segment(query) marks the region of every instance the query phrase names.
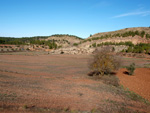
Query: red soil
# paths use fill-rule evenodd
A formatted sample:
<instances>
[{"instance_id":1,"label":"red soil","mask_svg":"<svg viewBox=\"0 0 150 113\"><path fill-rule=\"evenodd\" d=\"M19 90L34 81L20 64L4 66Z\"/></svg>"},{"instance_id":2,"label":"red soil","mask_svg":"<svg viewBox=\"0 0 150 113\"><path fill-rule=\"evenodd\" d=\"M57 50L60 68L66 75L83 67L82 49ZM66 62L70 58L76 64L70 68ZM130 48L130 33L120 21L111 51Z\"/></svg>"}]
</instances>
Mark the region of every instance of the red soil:
<instances>
[{"instance_id":1,"label":"red soil","mask_svg":"<svg viewBox=\"0 0 150 113\"><path fill-rule=\"evenodd\" d=\"M135 92L140 95L146 99L148 99L150 102L150 68L136 68L135 72L133 76L130 76L124 73L128 71L125 69L120 69L120 70L117 74L118 78L120 79L120 83L124 86L130 90L131 90Z\"/></svg>"},{"instance_id":2,"label":"red soil","mask_svg":"<svg viewBox=\"0 0 150 113\"><path fill-rule=\"evenodd\" d=\"M88 67L88 58L90 57L78 55L77 56L71 55L33 55L29 56L23 55L0 55L0 111L4 109L5 112L10 107L7 112L13 112L17 111L22 112L22 108L26 105L29 107L35 106L37 108L44 108L42 109L49 108L62 109L69 108L70 110L89 111L93 109L98 109L103 112L115 112L123 108L129 108L132 106L134 110L145 111L149 110L145 104L135 101L129 99L118 93L118 89L114 87L105 84L100 81L93 80L88 77L87 74L89 72ZM122 74L122 70L117 74L121 81L124 79L125 83L129 81L126 78L130 80L137 77L137 70L135 73L136 76L129 76ZM144 94L146 95L149 94L148 84L147 87L143 80L142 84L146 86L142 88L148 90ZM128 84L129 88L133 85L133 89L138 87L134 84ZM148 79L146 79L146 84L148 83ZM134 79L133 81L128 83L133 83Z\"/></svg>"}]
</instances>

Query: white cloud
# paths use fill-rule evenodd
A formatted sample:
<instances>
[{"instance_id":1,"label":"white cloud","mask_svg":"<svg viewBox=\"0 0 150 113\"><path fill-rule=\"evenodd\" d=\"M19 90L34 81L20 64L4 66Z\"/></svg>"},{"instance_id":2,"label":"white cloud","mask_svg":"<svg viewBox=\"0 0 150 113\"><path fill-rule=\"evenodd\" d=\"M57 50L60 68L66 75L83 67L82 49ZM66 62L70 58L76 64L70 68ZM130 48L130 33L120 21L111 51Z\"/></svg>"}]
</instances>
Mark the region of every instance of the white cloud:
<instances>
[{"instance_id":1,"label":"white cloud","mask_svg":"<svg viewBox=\"0 0 150 113\"><path fill-rule=\"evenodd\" d=\"M136 12L133 12L122 14L112 17L113 18L119 18L129 16L136 16L134 15L146 16L150 15L150 11L140 11Z\"/></svg>"}]
</instances>

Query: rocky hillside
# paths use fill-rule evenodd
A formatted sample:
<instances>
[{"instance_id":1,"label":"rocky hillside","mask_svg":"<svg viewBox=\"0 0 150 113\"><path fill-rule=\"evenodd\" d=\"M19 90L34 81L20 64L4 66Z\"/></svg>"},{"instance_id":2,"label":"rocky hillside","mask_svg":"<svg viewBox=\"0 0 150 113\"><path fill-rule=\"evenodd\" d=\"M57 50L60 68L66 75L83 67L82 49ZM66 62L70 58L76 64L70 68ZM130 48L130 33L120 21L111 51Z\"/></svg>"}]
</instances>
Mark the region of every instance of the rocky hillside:
<instances>
[{"instance_id":1,"label":"rocky hillside","mask_svg":"<svg viewBox=\"0 0 150 113\"><path fill-rule=\"evenodd\" d=\"M69 47L74 46L74 45L83 41L83 39L79 37L72 35L70 35L66 34L68 35L60 34L55 34L57 35L53 35L45 39L41 39L39 40L52 41L56 41L54 42L58 45L56 46L63 47Z\"/></svg>"},{"instance_id":2,"label":"rocky hillside","mask_svg":"<svg viewBox=\"0 0 150 113\"><path fill-rule=\"evenodd\" d=\"M53 53L61 53L74 54L78 54L91 53L97 49L107 46L111 47L113 51L117 52L124 51L140 53L141 52L149 53L150 49L150 27L137 27L135 28L128 28L110 32L97 33L91 36L86 39L83 39L79 37L72 35L57 34L49 36L48 36L26 37L22 38L0 37L0 44L4 44L21 45L28 45L32 46L33 49L29 49L32 47L27 48L27 50L35 50L35 48L41 50L47 48ZM4 47L6 46L1 46Z\"/></svg>"},{"instance_id":3,"label":"rocky hillside","mask_svg":"<svg viewBox=\"0 0 150 113\"><path fill-rule=\"evenodd\" d=\"M127 28L115 31L106 32L98 33L95 34L87 38L90 39L88 38L100 37L106 35L111 35L111 36L119 33L120 34L121 34L132 31L135 32L137 31L140 32L144 31L146 34L150 34L150 27L136 27L132 28Z\"/></svg>"},{"instance_id":4,"label":"rocky hillside","mask_svg":"<svg viewBox=\"0 0 150 113\"><path fill-rule=\"evenodd\" d=\"M108 32L98 33L91 36L86 39L85 39L81 41L80 39L79 43L74 44L74 45L67 48L61 48L55 51L52 52L55 53L60 53L75 54L90 53L94 51L95 49L99 49L104 47L109 46L113 51L118 52L123 51L127 51L131 52L133 51L138 53L143 52L149 53L150 49L149 45L150 43L150 28L148 27L138 27L136 28L129 28L123 29L116 31ZM142 45L137 45L140 44ZM141 46L143 47L140 47Z\"/></svg>"},{"instance_id":5,"label":"rocky hillside","mask_svg":"<svg viewBox=\"0 0 150 113\"><path fill-rule=\"evenodd\" d=\"M4 47L5 48L6 47L2 45L12 45L20 46L20 45L24 46L28 45L30 47L26 50L35 50L34 48L37 48L36 51L37 49L41 50L41 47L44 48L48 46L50 50L51 49L56 49L61 48L74 46L76 44L82 42L83 39L79 37L72 35L67 35L58 34L54 35L48 36L43 36L27 37L18 38L10 37L0 37L0 46L1 44L2 46L2 51ZM33 48L33 49L30 49L31 45ZM1 46L0 47L1 49ZM6 48L7 50L7 47Z\"/></svg>"},{"instance_id":6,"label":"rocky hillside","mask_svg":"<svg viewBox=\"0 0 150 113\"><path fill-rule=\"evenodd\" d=\"M123 29L116 31L109 32L97 33L89 37L83 41L82 42L79 46L82 47L90 47L94 46L94 47L103 43L103 44L106 43L110 42L113 43L128 42L132 42L133 44L144 43L150 43L150 28L148 27L139 27L135 28L129 28Z\"/></svg>"}]
</instances>

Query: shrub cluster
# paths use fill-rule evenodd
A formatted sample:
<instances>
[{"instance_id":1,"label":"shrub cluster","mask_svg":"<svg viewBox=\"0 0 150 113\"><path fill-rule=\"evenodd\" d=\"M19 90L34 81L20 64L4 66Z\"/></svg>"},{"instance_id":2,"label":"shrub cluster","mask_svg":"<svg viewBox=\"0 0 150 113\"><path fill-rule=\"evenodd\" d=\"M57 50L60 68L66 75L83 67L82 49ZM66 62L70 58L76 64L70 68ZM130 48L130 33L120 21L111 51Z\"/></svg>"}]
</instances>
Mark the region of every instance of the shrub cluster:
<instances>
[{"instance_id":1,"label":"shrub cluster","mask_svg":"<svg viewBox=\"0 0 150 113\"><path fill-rule=\"evenodd\" d=\"M55 49L57 48L57 44L55 42L57 41L53 39L54 40L47 40L49 41L41 40L34 40L30 41L30 44L45 45L49 46L50 49L56 48Z\"/></svg>"},{"instance_id":2,"label":"shrub cluster","mask_svg":"<svg viewBox=\"0 0 150 113\"><path fill-rule=\"evenodd\" d=\"M73 46L78 46L78 43L74 43Z\"/></svg>"},{"instance_id":3,"label":"shrub cluster","mask_svg":"<svg viewBox=\"0 0 150 113\"><path fill-rule=\"evenodd\" d=\"M123 52L127 52L128 54L128 52L137 53L144 53L149 54L150 50L150 44L141 43L133 46L131 46L126 50L121 51Z\"/></svg>"},{"instance_id":4,"label":"shrub cluster","mask_svg":"<svg viewBox=\"0 0 150 113\"><path fill-rule=\"evenodd\" d=\"M104 45L113 45L117 46L124 45L129 46L127 50L122 50L122 52L125 52L130 53L128 52L137 53L142 53L149 54L150 52L150 44L140 43L136 45L135 46L132 42L128 41L129 42L118 42L120 43L107 42L98 44L94 43L89 47L100 47Z\"/></svg>"},{"instance_id":5,"label":"shrub cluster","mask_svg":"<svg viewBox=\"0 0 150 113\"><path fill-rule=\"evenodd\" d=\"M133 63L131 64L129 64L131 65L125 68L129 71L129 73L128 71L129 75L133 75L135 70L135 64Z\"/></svg>"},{"instance_id":6,"label":"shrub cluster","mask_svg":"<svg viewBox=\"0 0 150 113\"><path fill-rule=\"evenodd\" d=\"M91 72L87 75L92 76L94 76L94 78L99 79L104 83L109 85L118 86L119 86L119 80L114 74L116 73L113 73L113 71L119 69L120 65L121 67L120 59L117 57L111 54L110 54L109 50L111 49L108 48L104 48L104 49L100 51L96 51L91 62L90 63L89 68L90 66Z\"/></svg>"},{"instance_id":7,"label":"shrub cluster","mask_svg":"<svg viewBox=\"0 0 150 113\"><path fill-rule=\"evenodd\" d=\"M96 51L96 52L93 57L93 59L90 64L90 69L94 72L96 72L100 74L101 75L105 75L105 74L107 75L111 73L112 71L117 70L120 66L120 62L117 58L116 56L110 54L108 49L104 48L106 49L104 49L100 51Z\"/></svg>"}]
</instances>

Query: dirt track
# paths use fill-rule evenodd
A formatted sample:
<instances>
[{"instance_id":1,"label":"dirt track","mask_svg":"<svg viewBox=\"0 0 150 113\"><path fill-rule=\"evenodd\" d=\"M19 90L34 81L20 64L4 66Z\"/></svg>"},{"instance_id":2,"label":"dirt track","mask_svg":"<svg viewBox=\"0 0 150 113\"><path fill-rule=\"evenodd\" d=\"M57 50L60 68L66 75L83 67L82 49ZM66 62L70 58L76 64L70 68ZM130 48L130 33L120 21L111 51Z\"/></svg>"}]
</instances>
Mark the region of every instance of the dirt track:
<instances>
[{"instance_id":1,"label":"dirt track","mask_svg":"<svg viewBox=\"0 0 150 113\"><path fill-rule=\"evenodd\" d=\"M4 111L9 112L13 110L17 112L21 112L25 110L30 110L33 112L41 112L48 111L54 108L54 112L65 111L86 111L90 112L95 109L105 113L112 112L118 112L127 111L125 112L134 111L149 111L149 107L143 103L136 101L131 100L122 93L121 94L121 90L113 86L107 85L99 81L93 80L87 76L88 71L88 56L68 55L0 55L0 98L0 108Z\"/></svg>"}]
</instances>

